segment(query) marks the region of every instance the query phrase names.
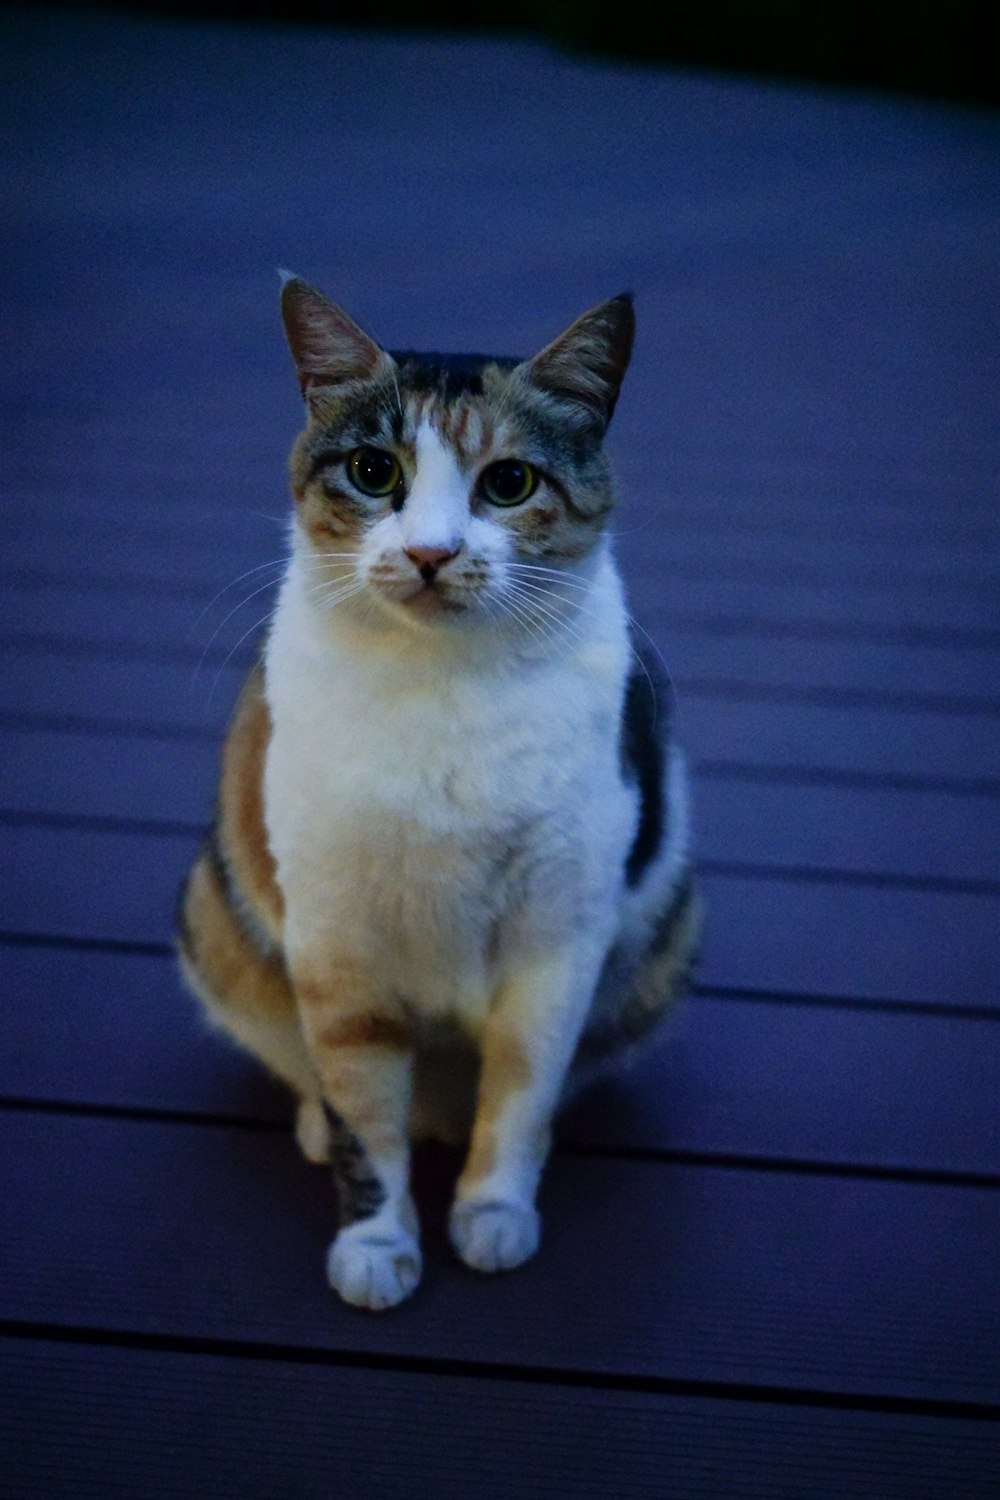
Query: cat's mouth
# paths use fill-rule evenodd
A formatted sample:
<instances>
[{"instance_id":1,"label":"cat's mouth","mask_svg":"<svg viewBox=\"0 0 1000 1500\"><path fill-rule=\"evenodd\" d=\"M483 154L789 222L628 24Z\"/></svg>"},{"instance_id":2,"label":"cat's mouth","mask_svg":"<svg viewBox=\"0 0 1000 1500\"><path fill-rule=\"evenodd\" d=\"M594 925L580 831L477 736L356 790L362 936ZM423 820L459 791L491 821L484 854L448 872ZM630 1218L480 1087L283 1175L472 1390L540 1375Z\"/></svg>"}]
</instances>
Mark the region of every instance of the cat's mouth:
<instances>
[{"instance_id":1,"label":"cat's mouth","mask_svg":"<svg viewBox=\"0 0 1000 1500\"><path fill-rule=\"evenodd\" d=\"M439 616L466 613L476 602L473 592L466 587L456 587L455 582L437 577L430 579L406 579L382 577L370 580L375 589L387 602L411 616L430 620Z\"/></svg>"},{"instance_id":2,"label":"cat's mouth","mask_svg":"<svg viewBox=\"0 0 1000 1500\"><path fill-rule=\"evenodd\" d=\"M439 613L462 613L469 607L469 600L456 595L454 591L435 580L421 583L402 601L408 611L429 617Z\"/></svg>"}]
</instances>

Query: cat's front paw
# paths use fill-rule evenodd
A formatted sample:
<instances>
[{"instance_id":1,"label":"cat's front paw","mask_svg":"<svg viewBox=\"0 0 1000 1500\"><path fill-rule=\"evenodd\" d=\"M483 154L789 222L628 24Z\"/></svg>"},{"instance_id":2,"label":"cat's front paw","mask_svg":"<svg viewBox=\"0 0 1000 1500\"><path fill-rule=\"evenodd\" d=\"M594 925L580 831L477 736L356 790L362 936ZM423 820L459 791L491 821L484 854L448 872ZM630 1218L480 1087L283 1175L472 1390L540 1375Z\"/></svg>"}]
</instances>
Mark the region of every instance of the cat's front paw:
<instances>
[{"instance_id":1,"label":"cat's front paw","mask_svg":"<svg viewBox=\"0 0 1000 1500\"><path fill-rule=\"evenodd\" d=\"M354 1306L378 1311L394 1306L410 1295L419 1282L422 1265L419 1245L412 1235L401 1229L395 1233L366 1228L365 1223L357 1223L342 1230L330 1246L327 1262L327 1274L331 1285L346 1302Z\"/></svg>"},{"instance_id":2,"label":"cat's front paw","mask_svg":"<svg viewBox=\"0 0 1000 1500\"><path fill-rule=\"evenodd\" d=\"M490 1272L514 1268L529 1259L537 1250L540 1233L540 1222L537 1210L532 1206L494 1200L455 1202L450 1215L450 1235L453 1246L462 1260L473 1269Z\"/></svg>"}]
</instances>

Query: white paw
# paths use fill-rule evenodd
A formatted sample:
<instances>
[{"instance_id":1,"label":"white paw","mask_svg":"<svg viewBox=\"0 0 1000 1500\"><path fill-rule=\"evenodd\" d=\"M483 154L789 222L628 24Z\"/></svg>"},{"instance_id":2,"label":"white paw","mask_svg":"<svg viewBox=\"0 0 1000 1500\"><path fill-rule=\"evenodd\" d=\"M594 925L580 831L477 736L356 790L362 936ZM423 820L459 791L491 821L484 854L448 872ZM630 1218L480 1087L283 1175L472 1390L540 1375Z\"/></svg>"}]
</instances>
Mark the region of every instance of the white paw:
<instances>
[{"instance_id":1,"label":"white paw","mask_svg":"<svg viewBox=\"0 0 1000 1500\"><path fill-rule=\"evenodd\" d=\"M331 1285L347 1303L357 1307L380 1310L396 1305L412 1293L420 1278L422 1261L419 1246L415 1238L402 1229L395 1232L369 1228L361 1221L341 1231L331 1245L327 1261L327 1274Z\"/></svg>"},{"instance_id":2,"label":"white paw","mask_svg":"<svg viewBox=\"0 0 1000 1500\"><path fill-rule=\"evenodd\" d=\"M298 1106L295 1131L296 1140L303 1155L309 1162L319 1165L328 1165L330 1161L331 1139L329 1126L321 1100L302 1098Z\"/></svg>"},{"instance_id":3,"label":"white paw","mask_svg":"<svg viewBox=\"0 0 1000 1500\"><path fill-rule=\"evenodd\" d=\"M491 1200L479 1201L472 1200L453 1205L450 1220L450 1233L453 1246L463 1261L473 1269L489 1272L513 1268L523 1263L535 1253L539 1243L540 1225L538 1212L534 1207Z\"/></svg>"}]
</instances>

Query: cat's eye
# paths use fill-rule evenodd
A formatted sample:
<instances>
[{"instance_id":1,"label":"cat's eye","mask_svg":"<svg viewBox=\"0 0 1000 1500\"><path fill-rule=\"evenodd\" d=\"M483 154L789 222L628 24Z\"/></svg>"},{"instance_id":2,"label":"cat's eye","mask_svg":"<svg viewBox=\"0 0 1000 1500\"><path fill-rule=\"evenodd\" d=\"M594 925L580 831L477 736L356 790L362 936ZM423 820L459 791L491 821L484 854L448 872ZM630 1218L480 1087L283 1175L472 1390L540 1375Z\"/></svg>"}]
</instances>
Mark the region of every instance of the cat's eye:
<instances>
[{"instance_id":1,"label":"cat's eye","mask_svg":"<svg viewBox=\"0 0 1000 1500\"><path fill-rule=\"evenodd\" d=\"M500 506L514 506L527 500L538 486L538 475L531 465L519 460L501 460L487 467L480 476L479 487L484 498L492 504Z\"/></svg>"},{"instance_id":2,"label":"cat's eye","mask_svg":"<svg viewBox=\"0 0 1000 1500\"><path fill-rule=\"evenodd\" d=\"M397 459L387 451L370 447L360 447L350 454L347 463L347 472L354 486L365 495L384 498L394 492L400 484L401 470Z\"/></svg>"}]
</instances>

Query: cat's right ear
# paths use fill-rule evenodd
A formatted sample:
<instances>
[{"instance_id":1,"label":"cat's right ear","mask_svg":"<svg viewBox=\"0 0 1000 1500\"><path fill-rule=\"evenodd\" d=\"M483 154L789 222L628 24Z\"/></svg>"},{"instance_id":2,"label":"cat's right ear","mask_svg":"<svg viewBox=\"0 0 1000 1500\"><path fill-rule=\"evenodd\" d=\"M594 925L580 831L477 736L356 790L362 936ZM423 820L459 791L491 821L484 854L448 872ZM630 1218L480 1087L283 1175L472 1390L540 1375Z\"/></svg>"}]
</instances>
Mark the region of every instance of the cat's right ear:
<instances>
[{"instance_id":1,"label":"cat's right ear","mask_svg":"<svg viewBox=\"0 0 1000 1500\"><path fill-rule=\"evenodd\" d=\"M391 358L341 308L299 277L287 275L282 286L281 307L285 330L303 394L307 400L328 393L347 382L375 377L391 368Z\"/></svg>"},{"instance_id":2,"label":"cat's right ear","mask_svg":"<svg viewBox=\"0 0 1000 1500\"><path fill-rule=\"evenodd\" d=\"M571 403L603 432L611 419L630 356L636 327L631 293L624 293L586 312L562 334L522 367L531 382L562 401Z\"/></svg>"}]
</instances>

